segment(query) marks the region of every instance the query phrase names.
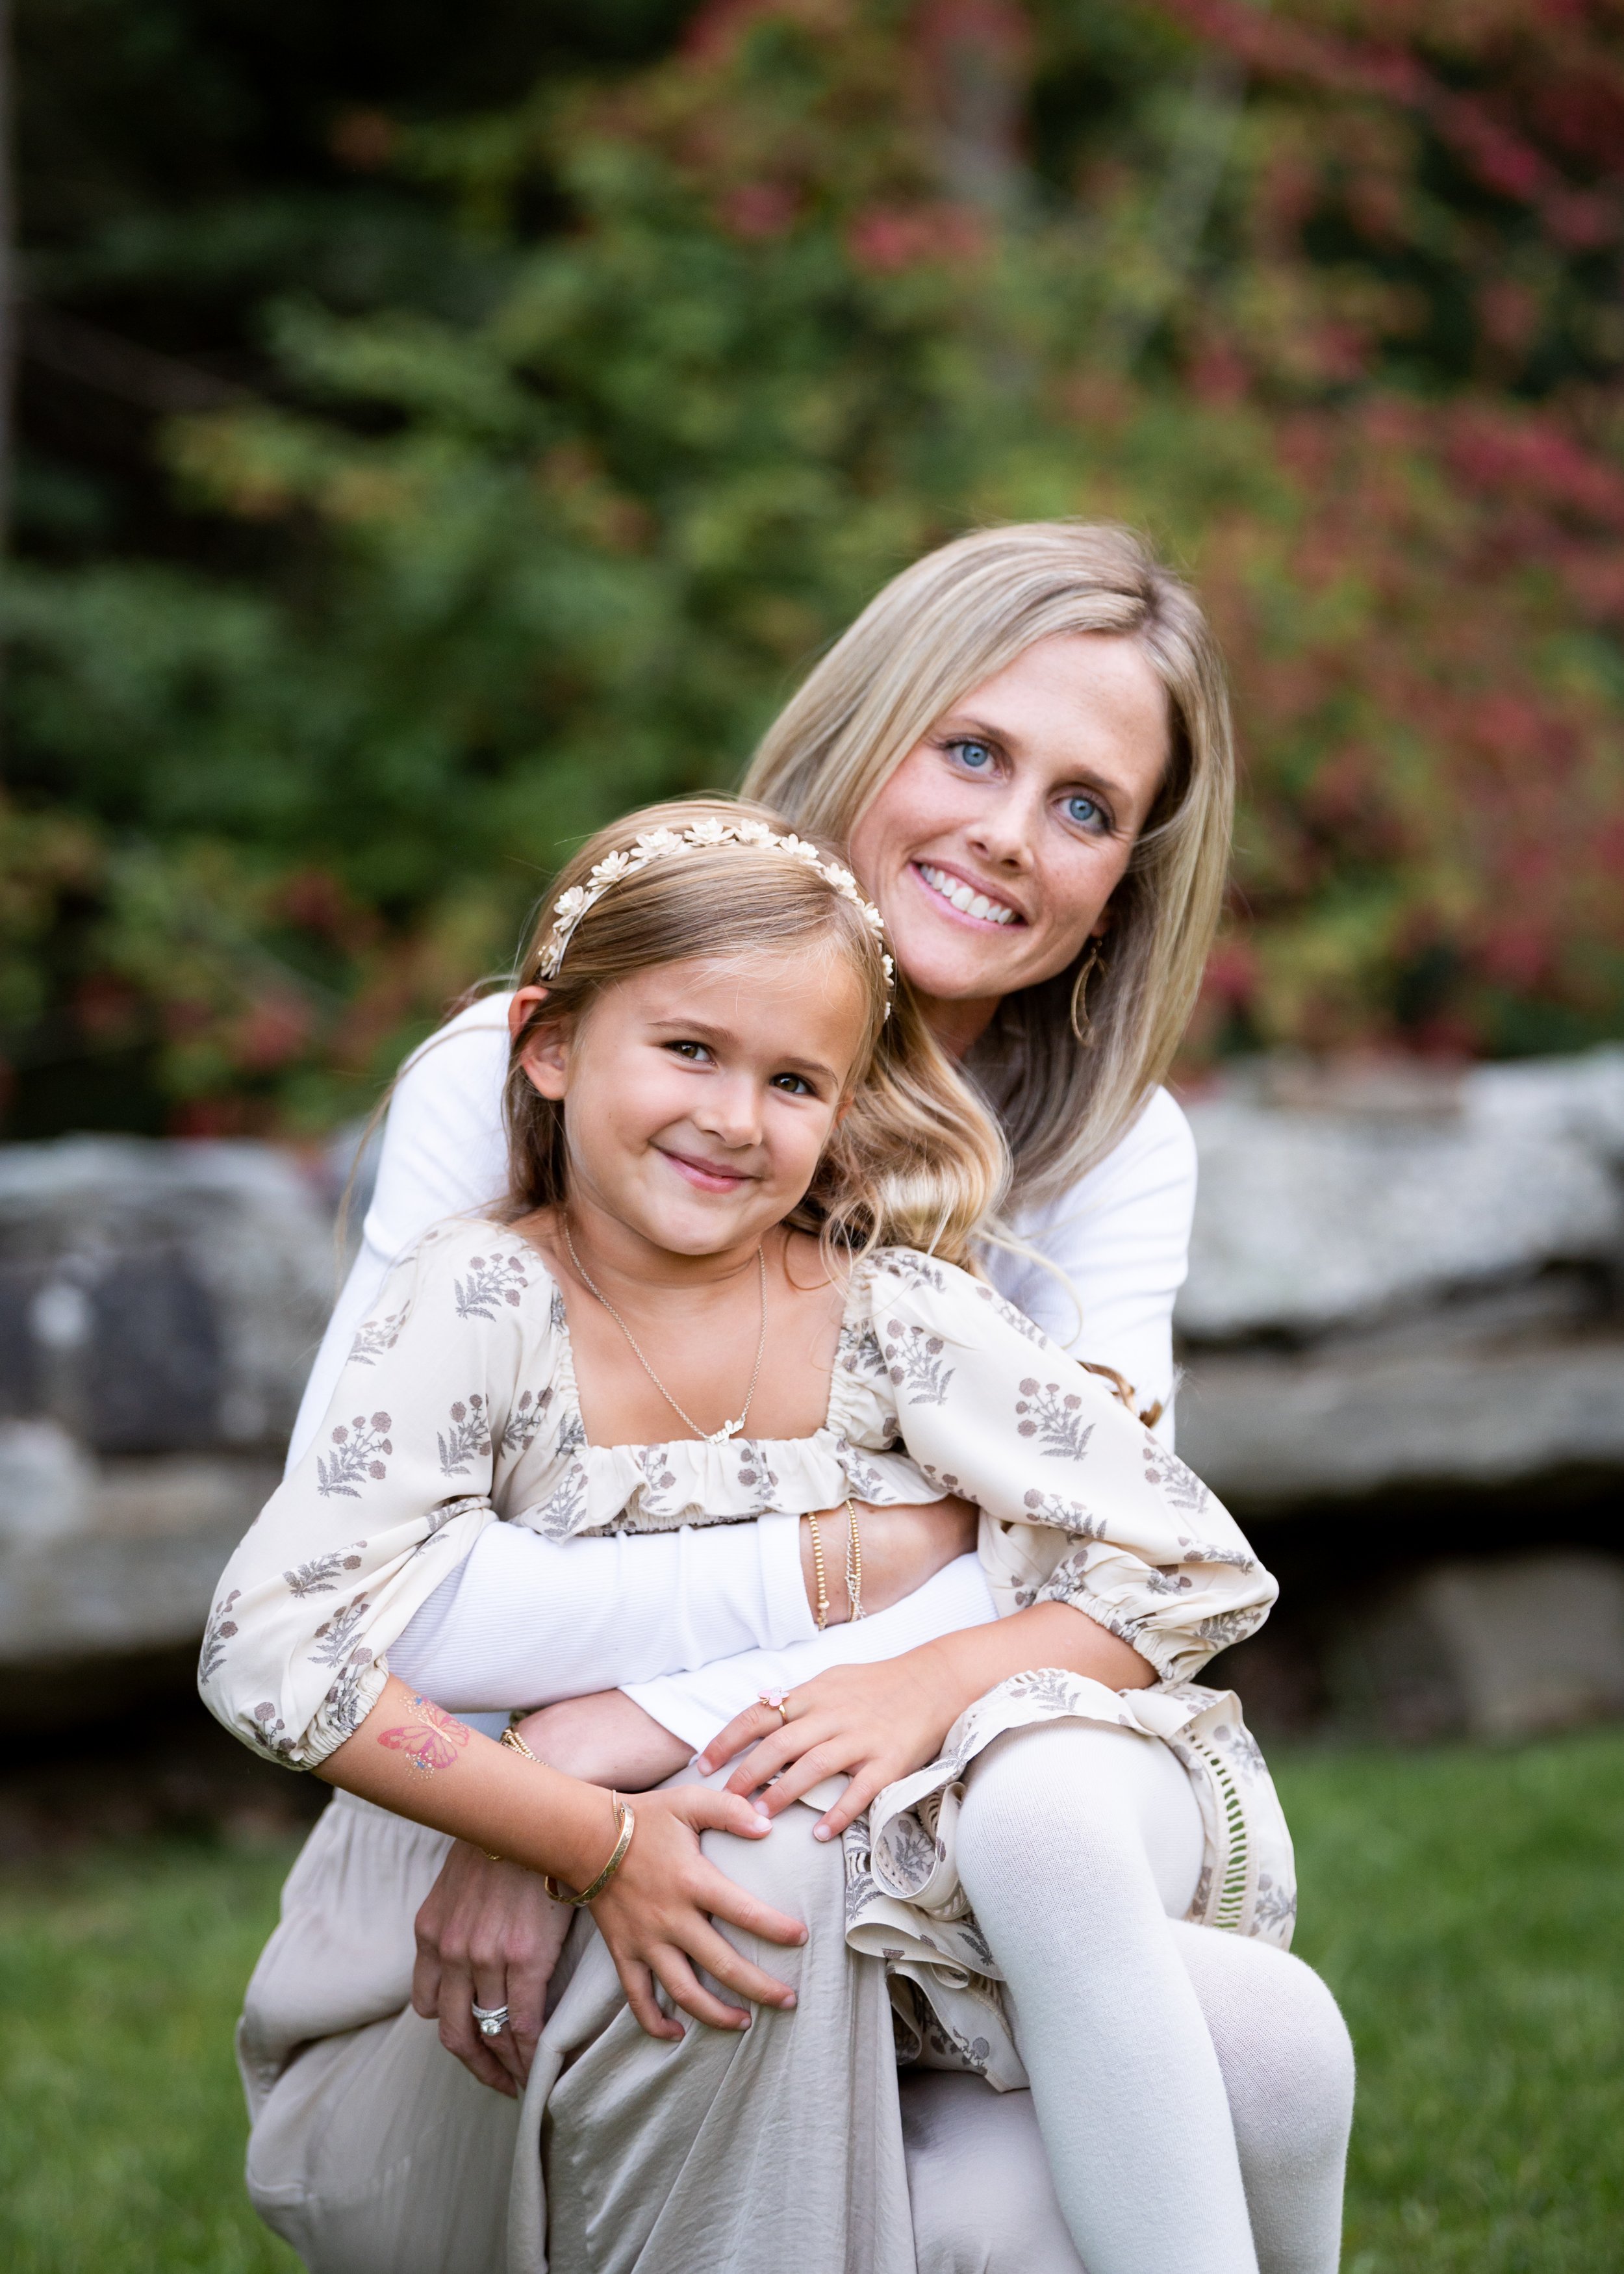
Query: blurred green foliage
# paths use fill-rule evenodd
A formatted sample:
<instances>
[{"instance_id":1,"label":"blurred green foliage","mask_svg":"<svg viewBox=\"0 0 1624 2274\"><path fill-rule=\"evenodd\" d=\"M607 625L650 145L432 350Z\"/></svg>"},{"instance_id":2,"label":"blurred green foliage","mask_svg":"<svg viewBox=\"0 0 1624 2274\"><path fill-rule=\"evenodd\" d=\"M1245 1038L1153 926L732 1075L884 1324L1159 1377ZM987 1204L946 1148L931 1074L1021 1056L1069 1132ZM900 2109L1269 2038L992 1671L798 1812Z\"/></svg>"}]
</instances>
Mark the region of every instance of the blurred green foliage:
<instances>
[{"instance_id":1,"label":"blurred green foliage","mask_svg":"<svg viewBox=\"0 0 1624 2274\"><path fill-rule=\"evenodd\" d=\"M1287 0L1267 14L1231 1L719 0L696 10L485 11L466 44L432 7L338 31L248 5L35 1L39 85L72 82L58 19L106 25L89 189L25 116L25 183L42 177L33 356L34 448L19 474L22 543L4 592L10 718L0 919L16 1134L97 1117L201 1129L321 1127L346 1111L468 980L508 960L527 907L561 848L616 809L679 787L728 782L798 674L894 568L969 523L1041 514L1115 515L1144 526L1198 579L1231 654L1249 770L1234 914L1192 1045L1530 1050L1624 1030L1624 37L1602 0L1575 0L1557 25L1533 0ZM75 386L140 409L133 434L63 438L59 404ZM117 93L162 80L159 119L132 126Z\"/></svg>"}]
</instances>

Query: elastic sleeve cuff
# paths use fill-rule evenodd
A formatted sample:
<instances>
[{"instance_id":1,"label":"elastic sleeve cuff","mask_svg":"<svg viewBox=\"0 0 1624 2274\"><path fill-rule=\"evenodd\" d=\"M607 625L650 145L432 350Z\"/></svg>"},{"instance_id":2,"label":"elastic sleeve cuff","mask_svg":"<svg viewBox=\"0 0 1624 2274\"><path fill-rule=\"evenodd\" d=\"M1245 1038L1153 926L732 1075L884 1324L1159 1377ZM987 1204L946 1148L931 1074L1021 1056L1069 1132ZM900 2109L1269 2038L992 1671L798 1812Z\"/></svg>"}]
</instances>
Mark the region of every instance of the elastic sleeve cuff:
<instances>
[{"instance_id":1,"label":"elastic sleeve cuff","mask_svg":"<svg viewBox=\"0 0 1624 2274\"><path fill-rule=\"evenodd\" d=\"M801 1519L798 1516L772 1515L762 1517L756 1524L761 1583L768 1630L761 1638L764 1646L775 1648L811 1638L816 1632L801 1570L800 1540Z\"/></svg>"},{"instance_id":2,"label":"elastic sleeve cuff","mask_svg":"<svg viewBox=\"0 0 1624 2274\"><path fill-rule=\"evenodd\" d=\"M1034 1601L1063 1601L1127 1645L1150 1665L1161 1682L1192 1678L1192 1646L1189 1638L1165 1633L1134 1617L1099 1595L1078 1591L1074 1583L1056 1577L1039 1589ZM1203 1645L1196 1645L1195 1665L1202 1664L1212 1653Z\"/></svg>"}]
</instances>

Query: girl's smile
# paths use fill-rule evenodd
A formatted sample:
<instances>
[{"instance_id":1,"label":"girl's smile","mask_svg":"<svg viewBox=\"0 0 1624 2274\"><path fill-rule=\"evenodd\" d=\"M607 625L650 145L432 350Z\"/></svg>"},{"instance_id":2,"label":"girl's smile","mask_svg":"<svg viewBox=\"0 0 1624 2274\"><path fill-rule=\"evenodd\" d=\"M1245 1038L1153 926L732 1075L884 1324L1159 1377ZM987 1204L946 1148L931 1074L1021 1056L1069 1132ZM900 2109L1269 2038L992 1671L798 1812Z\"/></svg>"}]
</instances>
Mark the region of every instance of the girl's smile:
<instances>
[{"instance_id":1,"label":"girl's smile","mask_svg":"<svg viewBox=\"0 0 1624 2274\"><path fill-rule=\"evenodd\" d=\"M655 1144L653 1149L663 1155L678 1174L688 1179L699 1190L731 1193L749 1179L747 1172L741 1169L701 1159L679 1151L673 1146Z\"/></svg>"},{"instance_id":2,"label":"girl's smile","mask_svg":"<svg viewBox=\"0 0 1624 2274\"><path fill-rule=\"evenodd\" d=\"M646 1279L708 1278L749 1261L766 1232L793 1211L805 1193L838 1118L867 1030L865 998L857 975L841 953L818 945L754 956L747 975L734 960L695 959L643 970L604 990L571 1028L540 1028L524 1057L525 1072L542 1095L562 1099L570 1166L570 1213L603 1262ZM525 999L545 998L545 990L527 990L515 1002L523 1017Z\"/></svg>"}]
</instances>

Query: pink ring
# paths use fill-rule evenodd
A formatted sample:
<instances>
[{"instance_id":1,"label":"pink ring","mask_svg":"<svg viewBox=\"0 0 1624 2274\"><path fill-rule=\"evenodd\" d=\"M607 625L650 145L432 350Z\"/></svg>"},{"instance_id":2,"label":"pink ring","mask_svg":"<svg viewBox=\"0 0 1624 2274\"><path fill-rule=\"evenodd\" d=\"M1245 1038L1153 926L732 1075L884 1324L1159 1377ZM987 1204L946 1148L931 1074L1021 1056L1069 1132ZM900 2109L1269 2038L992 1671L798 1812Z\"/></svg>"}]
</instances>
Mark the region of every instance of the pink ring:
<instances>
[{"instance_id":1,"label":"pink ring","mask_svg":"<svg viewBox=\"0 0 1624 2274\"><path fill-rule=\"evenodd\" d=\"M786 1701L786 1693L780 1689L758 1692L758 1702L778 1712L783 1725L786 1727L790 1719Z\"/></svg>"}]
</instances>

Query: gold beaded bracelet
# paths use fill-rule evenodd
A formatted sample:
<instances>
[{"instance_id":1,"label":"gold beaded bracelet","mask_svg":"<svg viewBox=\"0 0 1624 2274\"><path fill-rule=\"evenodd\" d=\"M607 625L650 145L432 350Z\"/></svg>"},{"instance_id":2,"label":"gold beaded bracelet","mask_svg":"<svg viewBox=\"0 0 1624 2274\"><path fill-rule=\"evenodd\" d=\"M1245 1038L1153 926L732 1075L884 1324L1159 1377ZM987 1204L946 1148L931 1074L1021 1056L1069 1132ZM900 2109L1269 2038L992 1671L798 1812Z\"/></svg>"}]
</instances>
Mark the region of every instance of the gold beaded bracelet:
<instances>
[{"instance_id":1,"label":"gold beaded bracelet","mask_svg":"<svg viewBox=\"0 0 1624 2274\"><path fill-rule=\"evenodd\" d=\"M851 1620L854 1622L864 1616L861 1595L862 1574L861 1540L857 1514L853 1498L848 1495L846 1503L849 1526L849 1535L846 1559L846 1579Z\"/></svg>"},{"instance_id":2,"label":"gold beaded bracelet","mask_svg":"<svg viewBox=\"0 0 1624 2274\"><path fill-rule=\"evenodd\" d=\"M830 1607L825 1565L818 1520L816 1513L808 1512L807 1519L810 1529L810 1540L816 1587L816 1623L820 1631L826 1629Z\"/></svg>"}]
</instances>

